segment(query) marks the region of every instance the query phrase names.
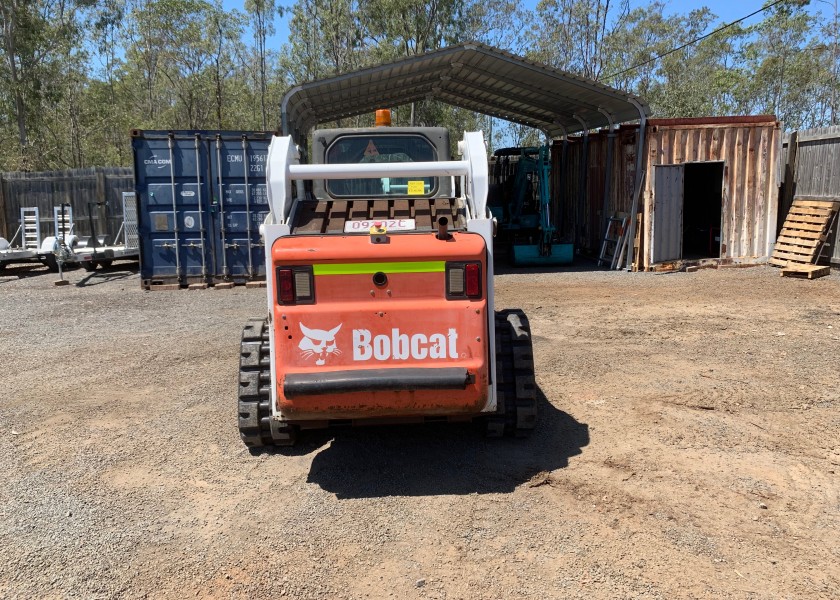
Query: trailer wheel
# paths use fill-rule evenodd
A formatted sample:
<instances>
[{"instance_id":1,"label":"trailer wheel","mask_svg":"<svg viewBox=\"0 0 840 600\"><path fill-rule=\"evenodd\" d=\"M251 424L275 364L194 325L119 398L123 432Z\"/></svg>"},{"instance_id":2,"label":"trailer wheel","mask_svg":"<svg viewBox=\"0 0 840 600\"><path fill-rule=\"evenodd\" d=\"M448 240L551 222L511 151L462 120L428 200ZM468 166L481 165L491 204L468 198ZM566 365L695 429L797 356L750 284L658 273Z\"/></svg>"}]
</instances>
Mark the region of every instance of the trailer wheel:
<instances>
[{"instance_id":1,"label":"trailer wheel","mask_svg":"<svg viewBox=\"0 0 840 600\"><path fill-rule=\"evenodd\" d=\"M49 253L44 256L43 264L47 267L49 271L54 273L59 272L58 262L56 257L54 253Z\"/></svg>"},{"instance_id":2,"label":"trailer wheel","mask_svg":"<svg viewBox=\"0 0 840 600\"><path fill-rule=\"evenodd\" d=\"M96 270L97 266L97 262L95 261L84 261L80 263L82 264L81 265L84 270L88 272L92 272Z\"/></svg>"},{"instance_id":3,"label":"trailer wheel","mask_svg":"<svg viewBox=\"0 0 840 600\"><path fill-rule=\"evenodd\" d=\"M246 446L252 449L273 445L290 446L295 443L297 436L297 427L286 422L272 420L271 415L270 344L267 323L265 319L250 319L244 328L241 341L240 356L238 410L238 424L240 435Z\"/></svg>"},{"instance_id":4,"label":"trailer wheel","mask_svg":"<svg viewBox=\"0 0 840 600\"><path fill-rule=\"evenodd\" d=\"M528 437L535 426L537 418L537 390L535 381L532 343L528 319L524 312L518 309L498 311L495 315L497 414L487 418L487 434L491 437L509 436Z\"/></svg>"},{"instance_id":5,"label":"trailer wheel","mask_svg":"<svg viewBox=\"0 0 840 600\"><path fill-rule=\"evenodd\" d=\"M110 268L114 260L110 259L99 260L99 265L104 269Z\"/></svg>"}]
</instances>

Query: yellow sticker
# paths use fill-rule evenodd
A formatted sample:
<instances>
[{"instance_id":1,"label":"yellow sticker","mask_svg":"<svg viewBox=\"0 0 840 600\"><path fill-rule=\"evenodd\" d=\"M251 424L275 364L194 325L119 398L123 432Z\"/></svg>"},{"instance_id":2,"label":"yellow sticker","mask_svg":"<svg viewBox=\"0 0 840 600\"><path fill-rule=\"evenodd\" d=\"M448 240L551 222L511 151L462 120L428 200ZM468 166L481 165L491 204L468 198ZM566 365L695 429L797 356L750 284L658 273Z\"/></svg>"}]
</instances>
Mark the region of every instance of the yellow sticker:
<instances>
[{"instance_id":1,"label":"yellow sticker","mask_svg":"<svg viewBox=\"0 0 840 600\"><path fill-rule=\"evenodd\" d=\"M408 195L424 195L425 189L424 181L421 180L415 181L408 180L408 189L407 191Z\"/></svg>"}]
</instances>

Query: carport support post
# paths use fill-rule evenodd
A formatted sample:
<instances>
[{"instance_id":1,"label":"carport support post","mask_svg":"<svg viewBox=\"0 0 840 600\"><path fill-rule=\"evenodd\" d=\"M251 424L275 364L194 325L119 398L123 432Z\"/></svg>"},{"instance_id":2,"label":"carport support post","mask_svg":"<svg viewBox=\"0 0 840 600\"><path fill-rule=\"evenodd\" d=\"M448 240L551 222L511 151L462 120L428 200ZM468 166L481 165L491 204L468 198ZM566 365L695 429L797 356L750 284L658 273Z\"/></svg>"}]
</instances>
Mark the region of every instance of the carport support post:
<instances>
[{"instance_id":1,"label":"carport support post","mask_svg":"<svg viewBox=\"0 0 840 600\"><path fill-rule=\"evenodd\" d=\"M626 270L631 272L633 263L634 253L635 233L637 225L637 214L641 191L641 187L644 176L643 170L645 145L645 136L647 120L644 108L633 98L627 99L636 107L640 114L639 133L637 143L636 162L634 180L634 193L630 219L630 223L626 240L628 247L626 258Z\"/></svg>"},{"instance_id":2,"label":"carport support post","mask_svg":"<svg viewBox=\"0 0 840 600\"><path fill-rule=\"evenodd\" d=\"M611 190L611 173L614 151L614 141L617 136L616 131L616 127L613 116L602 108L597 109L608 119L609 125L609 133L607 137L607 151L605 172L604 191L602 211L602 231L604 231L604 238L607 238L607 228L609 221L609 217L608 213Z\"/></svg>"},{"instance_id":3,"label":"carport support post","mask_svg":"<svg viewBox=\"0 0 840 600\"><path fill-rule=\"evenodd\" d=\"M558 123L554 123L562 130L562 144L561 155L559 163L559 171L557 179L557 188L556 195L557 201L556 220L555 227L560 236L565 235L562 228L563 224L565 209L565 189L564 185L568 145L568 136L565 128Z\"/></svg>"},{"instance_id":4,"label":"carport support post","mask_svg":"<svg viewBox=\"0 0 840 600\"><path fill-rule=\"evenodd\" d=\"M588 149L589 141L589 129L585 120L584 120L576 114L572 116L579 122L583 129L583 143L579 181L578 197L575 207L575 245L579 248L581 235L580 232L587 193Z\"/></svg>"}]
</instances>

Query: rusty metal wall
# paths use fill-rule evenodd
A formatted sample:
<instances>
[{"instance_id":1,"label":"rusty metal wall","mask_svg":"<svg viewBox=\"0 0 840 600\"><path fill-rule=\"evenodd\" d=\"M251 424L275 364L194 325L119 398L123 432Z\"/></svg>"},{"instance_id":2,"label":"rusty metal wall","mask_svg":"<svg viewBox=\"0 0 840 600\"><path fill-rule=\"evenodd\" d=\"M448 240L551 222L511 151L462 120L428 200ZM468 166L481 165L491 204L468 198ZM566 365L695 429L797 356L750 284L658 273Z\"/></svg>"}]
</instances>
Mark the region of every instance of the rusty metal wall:
<instances>
[{"instance_id":1,"label":"rusty metal wall","mask_svg":"<svg viewBox=\"0 0 840 600\"><path fill-rule=\"evenodd\" d=\"M608 172L610 192L607 202L607 215L617 212L630 213L632 204L638 125L621 126L612 136L606 131L591 133L587 145L586 177L582 187L581 176L584 143L581 135L570 138L566 145L566 161L563 160L563 142L558 140L552 144L552 213L555 217L554 221L564 241L575 241L577 249L585 254L598 254L604 233L604 191ZM612 165L607 169L608 144L613 146Z\"/></svg>"},{"instance_id":2,"label":"rusty metal wall","mask_svg":"<svg viewBox=\"0 0 840 600\"><path fill-rule=\"evenodd\" d=\"M95 168L45 172L0 172L0 236L10 240L18 228L21 207L39 207L42 238L53 235L53 207L68 202L73 208L75 225L74 233L81 236L90 235L90 222L88 216L92 208L94 224L99 234L108 233L113 239L122 223L122 191L134 191L133 174L131 168ZM90 206L89 202L104 203L97 207Z\"/></svg>"},{"instance_id":3,"label":"rusty metal wall","mask_svg":"<svg viewBox=\"0 0 840 600\"><path fill-rule=\"evenodd\" d=\"M840 126L834 126L793 132L785 141L785 158L783 162L785 171L784 192L781 199L780 220L785 217L795 195L826 197L840 197ZM831 258L831 263L840 263L840 244L837 243L838 235L835 228Z\"/></svg>"},{"instance_id":4,"label":"rusty metal wall","mask_svg":"<svg viewBox=\"0 0 840 600\"><path fill-rule=\"evenodd\" d=\"M643 238L643 268L649 269L653 263L651 250L655 187L654 171L657 165L680 164L691 162L724 161L721 242L721 259L728 262L759 263L767 260L776 238L778 213L779 154L781 149L781 125L773 118L750 117L738 124L737 119L729 118L724 122L714 119L690 121L682 119L677 125L668 120L651 120L648 127L645 153L645 172L641 204L644 208Z\"/></svg>"}]
</instances>

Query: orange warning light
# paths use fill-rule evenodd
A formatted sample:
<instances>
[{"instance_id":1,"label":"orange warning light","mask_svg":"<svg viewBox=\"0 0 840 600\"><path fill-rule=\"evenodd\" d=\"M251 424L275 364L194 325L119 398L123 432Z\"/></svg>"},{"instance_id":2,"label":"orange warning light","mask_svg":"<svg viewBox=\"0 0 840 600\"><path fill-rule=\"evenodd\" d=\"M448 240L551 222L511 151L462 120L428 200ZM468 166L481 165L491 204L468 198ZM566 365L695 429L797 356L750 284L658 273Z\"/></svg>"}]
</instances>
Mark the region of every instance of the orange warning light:
<instances>
[{"instance_id":1,"label":"orange warning light","mask_svg":"<svg viewBox=\"0 0 840 600\"><path fill-rule=\"evenodd\" d=\"M391 113L389 109L377 109L375 115L375 127L390 126L391 124Z\"/></svg>"}]
</instances>

